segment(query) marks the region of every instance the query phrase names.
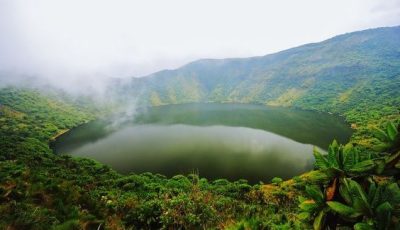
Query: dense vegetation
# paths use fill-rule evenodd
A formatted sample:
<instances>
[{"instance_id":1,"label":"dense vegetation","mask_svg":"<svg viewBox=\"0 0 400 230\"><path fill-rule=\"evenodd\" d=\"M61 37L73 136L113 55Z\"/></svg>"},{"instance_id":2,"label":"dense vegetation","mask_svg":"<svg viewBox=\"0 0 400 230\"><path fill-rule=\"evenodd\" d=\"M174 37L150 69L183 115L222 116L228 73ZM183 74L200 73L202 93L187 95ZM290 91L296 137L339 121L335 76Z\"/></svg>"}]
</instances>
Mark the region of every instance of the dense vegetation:
<instances>
[{"instance_id":1,"label":"dense vegetation","mask_svg":"<svg viewBox=\"0 0 400 230\"><path fill-rule=\"evenodd\" d=\"M385 152L373 154L362 154L350 144L343 146L333 142L325 156L315 150L314 154L316 161L315 165L319 172L326 174L327 178L316 185L306 186L305 190L310 199L300 198L301 203L299 206L302 211L299 215L301 218L312 221L314 229L320 229L327 227L334 229L347 227L357 229L398 229L400 224L400 191L398 183L400 172L400 141L399 128L394 123L389 122L385 131L380 129L376 130L376 135L382 142L382 148L384 148Z\"/></svg>"},{"instance_id":2,"label":"dense vegetation","mask_svg":"<svg viewBox=\"0 0 400 230\"><path fill-rule=\"evenodd\" d=\"M123 176L107 167L92 160L54 155L49 147L49 141L57 134L93 118L95 111L76 102L51 94L41 94L36 90L28 89L4 88L0 91L1 114L0 125L0 141L0 170L0 229L49 229L51 225L56 229L99 229L121 229L129 227L156 228L192 228L197 226L223 228L236 228L242 226L250 226L260 228L267 226L292 226L295 222L295 210L297 210L296 191L291 188L295 185L285 186L271 185L267 189L261 185L250 186L245 180L230 182L224 179L210 181L195 174L185 176L177 175L171 178L149 173L138 175L134 174Z\"/></svg>"},{"instance_id":3,"label":"dense vegetation","mask_svg":"<svg viewBox=\"0 0 400 230\"><path fill-rule=\"evenodd\" d=\"M75 126L96 118L104 110L92 107L84 98L77 100L61 93L9 87L0 89L0 229L136 229L173 228L290 229L336 229L399 229L400 202L399 179L399 137L400 75L398 71L400 66L399 27L365 31L339 36L321 43L307 45L267 56L248 59L218 60L202 60L173 71L165 71L143 79L136 79L132 85L122 85L113 89L117 92L136 89L143 103L148 102L152 105L196 101L236 102L291 106L343 114L357 131L350 142L344 146L333 142L326 156L314 151L316 161L315 170L287 181L275 178L268 184L249 185L245 180L231 182L223 179L210 181L195 174L177 175L171 178L149 173L141 174L120 175L108 167L92 160L54 155L49 147L50 141L59 134Z\"/></svg>"}]
</instances>

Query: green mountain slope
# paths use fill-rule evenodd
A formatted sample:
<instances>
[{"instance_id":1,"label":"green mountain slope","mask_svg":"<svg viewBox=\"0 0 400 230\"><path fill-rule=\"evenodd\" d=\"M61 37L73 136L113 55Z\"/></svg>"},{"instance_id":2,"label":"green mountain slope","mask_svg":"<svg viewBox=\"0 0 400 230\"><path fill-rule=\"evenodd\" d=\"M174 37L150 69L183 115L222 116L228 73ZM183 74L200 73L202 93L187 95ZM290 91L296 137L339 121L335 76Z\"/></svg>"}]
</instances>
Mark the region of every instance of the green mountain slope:
<instances>
[{"instance_id":1,"label":"green mountain slope","mask_svg":"<svg viewBox=\"0 0 400 230\"><path fill-rule=\"evenodd\" d=\"M397 115L399 111L400 99L400 27L390 27L367 30L341 35L322 42L304 45L277 53L259 57L217 60L213 59L206 59L193 62L178 69L161 71L140 79L134 79L128 89L141 98L142 103L157 105L176 103L199 102L224 102L253 103L280 106L291 106L335 113L344 115L348 120L363 131L369 125L377 125L379 118Z\"/></svg>"},{"instance_id":2,"label":"green mountain slope","mask_svg":"<svg viewBox=\"0 0 400 230\"><path fill-rule=\"evenodd\" d=\"M157 97L162 104L202 101L257 103L279 105L298 105L306 103L312 106L323 101L333 106L335 101L345 103L352 98L351 89L359 89L378 79L399 80L400 52L400 27L367 30L338 36L319 43L309 44L277 53L260 57L233 59L223 59L219 60L207 59L196 61L175 70L167 70L152 74L147 77L136 80L134 84L145 86L141 92L145 98L151 100ZM310 95L320 94L322 89L329 85L330 90L324 92L318 100L312 99ZM348 95L339 95L344 92Z\"/></svg>"},{"instance_id":3,"label":"green mountain slope","mask_svg":"<svg viewBox=\"0 0 400 230\"><path fill-rule=\"evenodd\" d=\"M49 147L50 140L59 133L99 116L99 111L85 103L55 94L27 88L15 88L9 87L0 89L0 229L167 229L225 228L243 224L242 220L251 219L253 225L265 228L269 226L294 226L294 213L297 209L296 196L299 192L291 184L284 188L291 192L282 191L278 185L267 189L272 195L264 196L262 185L249 185L245 179L233 182L223 179L210 181L195 174L179 175L169 178L159 174L148 173L123 175L119 174L107 166L89 159L54 154ZM288 198L281 202L282 196Z\"/></svg>"}]
</instances>

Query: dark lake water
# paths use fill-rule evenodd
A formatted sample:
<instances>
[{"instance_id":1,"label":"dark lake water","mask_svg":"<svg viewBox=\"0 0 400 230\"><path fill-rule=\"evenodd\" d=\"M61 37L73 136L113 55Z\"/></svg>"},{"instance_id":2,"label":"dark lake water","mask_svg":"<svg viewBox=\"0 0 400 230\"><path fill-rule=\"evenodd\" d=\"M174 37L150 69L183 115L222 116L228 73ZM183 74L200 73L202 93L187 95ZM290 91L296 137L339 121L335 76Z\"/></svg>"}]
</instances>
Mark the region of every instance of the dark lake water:
<instances>
[{"instance_id":1,"label":"dark lake water","mask_svg":"<svg viewBox=\"0 0 400 230\"><path fill-rule=\"evenodd\" d=\"M202 176L210 179L225 178L232 180L246 179L254 183L261 181L267 182L273 177L289 178L311 169L313 162L312 150L313 146L317 146L325 150L334 138L342 143L347 142L352 132L348 125L339 117L323 113L293 109L240 104L185 104L154 107L137 111L133 119L118 117L108 120L99 120L80 126L61 136L53 144L56 153L92 158L108 165L122 173L138 173L145 172L160 173L168 176L197 172Z\"/></svg>"}]
</instances>

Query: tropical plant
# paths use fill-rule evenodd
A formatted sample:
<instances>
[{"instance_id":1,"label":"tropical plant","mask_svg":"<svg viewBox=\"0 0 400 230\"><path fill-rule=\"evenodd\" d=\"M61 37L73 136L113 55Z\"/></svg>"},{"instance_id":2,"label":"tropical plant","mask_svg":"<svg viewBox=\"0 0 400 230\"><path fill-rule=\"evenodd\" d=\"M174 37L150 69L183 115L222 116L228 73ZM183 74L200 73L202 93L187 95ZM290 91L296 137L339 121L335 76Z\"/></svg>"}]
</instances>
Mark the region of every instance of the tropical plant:
<instances>
[{"instance_id":1,"label":"tropical plant","mask_svg":"<svg viewBox=\"0 0 400 230\"><path fill-rule=\"evenodd\" d=\"M339 192L333 197L329 191L330 187L326 188L322 191L321 187L316 185L306 186L306 193L309 198L299 197L300 203L299 207L301 212L298 216L300 220L312 220L313 229L323 229L328 226L334 227L343 226L354 226L355 229L391 229L399 224L400 214L400 190L398 184L392 181L386 181L379 184L372 179L368 178L369 185L367 190L356 181L348 178L343 178L338 182L334 182L334 187L337 187Z\"/></svg>"},{"instance_id":2,"label":"tropical plant","mask_svg":"<svg viewBox=\"0 0 400 230\"><path fill-rule=\"evenodd\" d=\"M348 223L356 223L354 226L355 229L392 229L399 225L400 211L400 190L398 184L393 182L389 182L381 184L378 184L372 180L370 180L370 184L367 192L359 183L351 179L344 178L341 184L340 191L341 198L343 198L344 202L332 201L328 201L326 202L330 209L332 211L338 214L340 218L344 220Z\"/></svg>"},{"instance_id":3,"label":"tropical plant","mask_svg":"<svg viewBox=\"0 0 400 230\"><path fill-rule=\"evenodd\" d=\"M374 149L378 151L383 151L387 150L390 152L394 152L400 150L399 126L392 122L387 122L386 127L385 129L381 129L376 127L375 126L373 134L381 143L375 146Z\"/></svg>"},{"instance_id":4,"label":"tropical plant","mask_svg":"<svg viewBox=\"0 0 400 230\"><path fill-rule=\"evenodd\" d=\"M379 174L384 170L385 162L385 157L376 157L372 155L362 155L355 149L351 143L349 143L344 146L338 144L335 139L332 144L329 146L327 155L324 155L319 152L317 148L314 148L315 166L318 169L323 171L330 169L335 171L340 176L361 176L369 173L374 171Z\"/></svg>"},{"instance_id":5,"label":"tropical plant","mask_svg":"<svg viewBox=\"0 0 400 230\"><path fill-rule=\"evenodd\" d=\"M306 220L313 219L313 229L322 229L325 224L326 215L329 209L326 204L326 197L320 187L316 185L306 186L306 194L311 198L309 199L303 197L299 197L300 204L299 207L301 211L298 217L302 220Z\"/></svg>"},{"instance_id":6,"label":"tropical plant","mask_svg":"<svg viewBox=\"0 0 400 230\"><path fill-rule=\"evenodd\" d=\"M361 154L350 144L343 146L334 141L328 148L328 152L325 156L315 149L314 151L315 161L315 167L320 171L325 172L329 171L334 172L328 185L322 183L306 186L306 194L309 198L300 198L300 203L299 207L302 212L297 216L301 219L313 220L313 225L314 229L323 229L328 226L331 228L344 227L352 227L355 229L398 229L400 216L400 190L398 185L395 181L399 172L399 164L400 152L383 153L374 155L370 154ZM388 138L392 138L392 144L397 143L399 138L396 127L390 122L386 133ZM388 145L388 149L395 149Z\"/></svg>"}]
</instances>

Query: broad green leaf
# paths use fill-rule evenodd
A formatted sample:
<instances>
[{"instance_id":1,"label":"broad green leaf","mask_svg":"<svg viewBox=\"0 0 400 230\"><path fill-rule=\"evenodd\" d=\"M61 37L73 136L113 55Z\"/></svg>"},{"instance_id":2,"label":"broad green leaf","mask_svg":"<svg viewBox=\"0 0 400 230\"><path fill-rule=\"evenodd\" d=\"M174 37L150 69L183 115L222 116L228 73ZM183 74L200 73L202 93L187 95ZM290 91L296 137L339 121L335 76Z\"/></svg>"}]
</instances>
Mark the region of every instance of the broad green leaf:
<instances>
[{"instance_id":1,"label":"broad green leaf","mask_svg":"<svg viewBox=\"0 0 400 230\"><path fill-rule=\"evenodd\" d=\"M372 160L375 162L376 168L375 166L375 171L377 174L381 174L384 170L386 166L386 162L384 158L379 158Z\"/></svg>"},{"instance_id":2,"label":"broad green leaf","mask_svg":"<svg viewBox=\"0 0 400 230\"><path fill-rule=\"evenodd\" d=\"M299 203L301 203L307 200L308 199L302 196L300 196L298 197Z\"/></svg>"},{"instance_id":3,"label":"broad green leaf","mask_svg":"<svg viewBox=\"0 0 400 230\"><path fill-rule=\"evenodd\" d=\"M340 147L336 140L334 140L330 146L328 148L328 159L329 165L334 167L337 168L339 167L338 159L339 149Z\"/></svg>"},{"instance_id":4,"label":"broad green leaf","mask_svg":"<svg viewBox=\"0 0 400 230\"><path fill-rule=\"evenodd\" d=\"M349 172L354 173L365 173L375 168L376 166L375 162L372 160L366 160L361 162L360 162L354 165L353 166L350 170L349 168Z\"/></svg>"},{"instance_id":5,"label":"broad green leaf","mask_svg":"<svg viewBox=\"0 0 400 230\"><path fill-rule=\"evenodd\" d=\"M390 141L395 141L397 137L398 133L396 126L395 127L394 123L390 122L387 125L387 133Z\"/></svg>"},{"instance_id":6,"label":"broad green leaf","mask_svg":"<svg viewBox=\"0 0 400 230\"><path fill-rule=\"evenodd\" d=\"M351 207L336 201L328 201L327 204L331 209L333 211L339 214L340 215L351 218L356 218L363 214L359 212L358 212L353 208Z\"/></svg>"},{"instance_id":7,"label":"broad green leaf","mask_svg":"<svg viewBox=\"0 0 400 230\"><path fill-rule=\"evenodd\" d=\"M330 146L331 148L335 149L335 153L339 147L339 145L336 139L335 138Z\"/></svg>"},{"instance_id":8,"label":"broad green leaf","mask_svg":"<svg viewBox=\"0 0 400 230\"><path fill-rule=\"evenodd\" d=\"M354 155L354 160L355 164L361 162L361 158L359 152L356 152L355 150Z\"/></svg>"},{"instance_id":9,"label":"broad green leaf","mask_svg":"<svg viewBox=\"0 0 400 230\"><path fill-rule=\"evenodd\" d=\"M313 229L315 230L319 230L323 229L325 220L326 212L323 210L321 210L318 214L314 220L313 225Z\"/></svg>"},{"instance_id":10,"label":"broad green leaf","mask_svg":"<svg viewBox=\"0 0 400 230\"><path fill-rule=\"evenodd\" d=\"M384 186L378 186L376 189L373 199L370 202L370 204L371 208L375 209L380 203L380 201L383 199L381 198L384 191Z\"/></svg>"},{"instance_id":11,"label":"broad green leaf","mask_svg":"<svg viewBox=\"0 0 400 230\"><path fill-rule=\"evenodd\" d=\"M348 154L353 152L354 151L353 144L349 143L348 143L344 146L343 151L344 153Z\"/></svg>"},{"instance_id":12,"label":"broad green leaf","mask_svg":"<svg viewBox=\"0 0 400 230\"><path fill-rule=\"evenodd\" d=\"M350 194L350 190L349 188L348 181L345 179L341 179L339 188L339 192L341 196L345 201L347 204L352 205L352 198Z\"/></svg>"},{"instance_id":13,"label":"broad green leaf","mask_svg":"<svg viewBox=\"0 0 400 230\"><path fill-rule=\"evenodd\" d=\"M300 212L297 216L299 219L304 220L308 220L310 217L310 213L308 212Z\"/></svg>"},{"instance_id":14,"label":"broad green leaf","mask_svg":"<svg viewBox=\"0 0 400 230\"><path fill-rule=\"evenodd\" d=\"M356 223L354 226L354 230L373 230L376 229L372 226L366 223Z\"/></svg>"},{"instance_id":15,"label":"broad green leaf","mask_svg":"<svg viewBox=\"0 0 400 230\"><path fill-rule=\"evenodd\" d=\"M342 166L345 171L349 169L355 164L355 160L354 151L352 144L348 143L349 144L346 144L342 152Z\"/></svg>"},{"instance_id":16,"label":"broad green leaf","mask_svg":"<svg viewBox=\"0 0 400 230\"><path fill-rule=\"evenodd\" d=\"M367 215L372 215L372 211L368 202L367 196L361 186L355 181L350 179L348 180L350 191L350 195L351 193L353 203L353 207L359 212L361 212Z\"/></svg>"},{"instance_id":17,"label":"broad green leaf","mask_svg":"<svg viewBox=\"0 0 400 230\"><path fill-rule=\"evenodd\" d=\"M331 179L332 177L326 173L321 171L322 170L315 170L306 174L305 179L307 181L313 184L328 183Z\"/></svg>"},{"instance_id":18,"label":"broad green leaf","mask_svg":"<svg viewBox=\"0 0 400 230\"><path fill-rule=\"evenodd\" d=\"M304 211L311 212L315 211L318 207L319 205L314 202L316 201L312 200L307 200L303 202L299 205L299 208Z\"/></svg>"},{"instance_id":19,"label":"broad green leaf","mask_svg":"<svg viewBox=\"0 0 400 230\"><path fill-rule=\"evenodd\" d=\"M309 171L304 177L304 181L305 180L311 183L321 184L322 183L327 183L334 177L334 173L333 173L329 170L323 170L325 171L319 170Z\"/></svg>"},{"instance_id":20,"label":"broad green leaf","mask_svg":"<svg viewBox=\"0 0 400 230\"><path fill-rule=\"evenodd\" d=\"M390 141L390 139L388 135L387 136L386 132L381 129L377 128L374 128L373 131L373 135L381 141L385 142Z\"/></svg>"},{"instance_id":21,"label":"broad green leaf","mask_svg":"<svg viewBox=\"0 0 400 230\"><path fill-rule=\"evenodd\" d=\"M324 197L323 193L319 187L315 185L311 185L313 186L306 186L306 192L312 199L318 203L324 203L325 200Z\"/></svg>"},{"instance_id":22,"label":"broad green leaf","mask_svg":"<svg viewBox=\"0 0 400 230\"><path fill-rule=\"evenodd\" d=\"M329 163L328 162L325 158L318 150L316 147L315 148L314 146L313 153L315 160L315 166L319 169L326 169L330 167Z\"/></svg>"},{"instance_id":23,"label":"broad green leaf","mask_svg":"<svg viewBox=\"0 0 400 230\"><path fill-rule=\"evenodd\" d=\"M396 205L400 205L400 191L399 187L397 183L392 183L387 186L386 191L387 192L390 199L387 201L390 201L391 204Z\"/></svg>"},{"instance_id":24,"label":"broad green leaf","mask_svg":"<svg viewBox=\"0 0 400 230\"><path fill-rule=\"evenodd\" d=\"M368 202L371 204L375 196L377 190L376 188L376 184L373 182L372 182L369 187L368 192Z\"/></svg>"},{"instance_id":25,"label":"broad green leaf","mask_svg":"<svg viewBox=\"0 0 400 230\"><path fill-rule=\"evenodd\" d=\"M391 213L393 209L389 202L384 202L377 207L376 211L376 215L377 221L378 221L377 226L379 230L385 230L389 229L391 218Z\"/></svg>"},{"instance_id":26,"label":"broad green leaf","mask_svg":"<svg viewBox=\"0 0 400 230\"><path fill-rule=\"evenodd\" d=\"M379 152L385 151L386 150L391 147L391 144L389 143L379 143L381 144L377 144L372 147L373 150Z\"/></svg>"},{"instance_id":27,"label":"broad green leaf","mask_svg":"<svg viewBox=\"0 0 400 230\"><path fill-rule=\"evenodd\" d=\"M385 190L385 197L387 197L389 198L384 201L387 201L392 205L393 209L392 214L398 217L400 217L400 191L399 187L397 183L392 183L388 185Z\"/></svg>"}]
</instances>

